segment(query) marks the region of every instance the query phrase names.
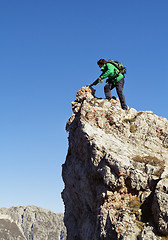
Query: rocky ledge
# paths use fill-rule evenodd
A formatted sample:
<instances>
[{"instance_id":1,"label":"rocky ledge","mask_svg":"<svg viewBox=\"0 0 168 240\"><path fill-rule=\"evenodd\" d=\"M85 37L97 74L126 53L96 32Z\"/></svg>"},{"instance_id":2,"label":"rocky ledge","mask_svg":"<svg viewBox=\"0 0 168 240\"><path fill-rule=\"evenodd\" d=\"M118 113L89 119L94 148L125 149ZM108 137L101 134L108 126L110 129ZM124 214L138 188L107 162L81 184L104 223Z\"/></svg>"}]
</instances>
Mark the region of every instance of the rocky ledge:
<instances>
[{"instance_id":1,"label":"rocky ledge","mask_svg":"<svg viewBox=\"0 0 168 240\"><path fill-rule=\"evenodd\" d=\"M119 239L132 240L136 239L143 240L167 239L168 233L168 120L162 117L156 115L150 111L142 111L138 112L132 108L126 111L122 110L118 99L113 100L100 99L94 96L94 89L86 87L82 87L76 94L76 99L72 104L73 113L66 125L66 129L69 133L69 147L65 163L62 168L62 174L65 185L62 195L65 206L65 212L64 221L67 228L67 240L104 240Z\"/></svg>"},{"instance_id":2,"label":"rocky ledge","mask_svg":"<svg viewBox=\"0 0 168 240\"><path fill-rule=\"evenodd\" d=\"M57 240L66 239L66 230L65 226L63 222L63 214L57 214L48 210L44 209L34 206L29 206L25 207L21 206L20 207L2 208L0 210L0 239L3 240Z\"/></svg>"}]
</instances>

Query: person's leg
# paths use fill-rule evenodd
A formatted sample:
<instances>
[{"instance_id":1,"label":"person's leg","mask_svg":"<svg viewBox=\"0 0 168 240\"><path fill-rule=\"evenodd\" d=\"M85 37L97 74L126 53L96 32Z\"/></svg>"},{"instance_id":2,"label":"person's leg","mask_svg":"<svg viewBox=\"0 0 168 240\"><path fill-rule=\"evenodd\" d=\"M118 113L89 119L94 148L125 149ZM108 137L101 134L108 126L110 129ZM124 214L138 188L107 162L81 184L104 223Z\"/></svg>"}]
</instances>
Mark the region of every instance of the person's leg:
<instances>
[{"instance_id":1,"label":"person's leg","mask_svg":"<svg viewBox=\"0 0 168 240\"><path fill-rule=\"evenodd\" d=\"M106 97L106 99L111 99L112 98L111 94L111 90L115 87L114 86L112 82L108 83L107 83L104 88L104 92Z\"/></svg>"},{"instance_id":2,"label":"person's leg","mask_svg":"<svg viewBox=\"0 0 168 240\"><path fill-rule=\"evenodd\" d=\"M112 95L111 97L111 92L110 85L108 82L104 87L104 91L106 99L111 99Z\"/></svg>"},{"instance_id":3,"label":"person's leg","mask_svg":"<svg viewBox=\"0 0 168 240\"><path fill-rule=\"evenodd\" d=\"M115 86L116 86L116 90L121 104L122 109L127 110L127 106L125 102L125 97L123 93L124 82L124 78L123 78L118 82L117 82Z\"/></svg>"}]
</instances>

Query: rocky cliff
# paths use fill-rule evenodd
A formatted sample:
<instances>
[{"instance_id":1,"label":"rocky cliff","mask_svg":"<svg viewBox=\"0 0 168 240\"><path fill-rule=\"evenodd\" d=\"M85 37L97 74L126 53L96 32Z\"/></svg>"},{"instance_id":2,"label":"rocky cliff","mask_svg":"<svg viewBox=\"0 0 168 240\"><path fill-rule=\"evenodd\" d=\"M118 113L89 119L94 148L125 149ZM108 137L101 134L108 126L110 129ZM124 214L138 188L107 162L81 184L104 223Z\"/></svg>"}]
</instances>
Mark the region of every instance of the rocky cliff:
<instances>
[{"instance_id":1,"label":"rocky cliff","mask_svg":"<svg viewBox=\"0 0 168 240\"><path fill-rule=\"evenodd\" d=\"M38 207L32 206L25 207L19 206L21 207L1 208L0 211L0 239L3 240L55 240L66 239L66 229L63 222L63 214L57 214L50 211Z\"/></svg>"},{"instance_id":2,"label":"rocky cliff","mask_svg":"<svg viewBox=\"0 0 168 240\"><path fill-rule=\"evenodd\" d=\"M67 122L66 129L69 133L69 147L65 163L62 168L62 174L65 185L62 195L65 206L65 212L64 221L67 228L67 240L112 240L119 239L132 240L136 239L143 240L167 239L168 231L168 123L167 119L160 117L149 111L142 111L138 112L132 108L126 111L122 110L120 106L119 100L113 100L100 99L94 96L94 90L87 87L83 87L76 93L76 99L72 104L73 113Z\"/></svg>"}]
</instances>

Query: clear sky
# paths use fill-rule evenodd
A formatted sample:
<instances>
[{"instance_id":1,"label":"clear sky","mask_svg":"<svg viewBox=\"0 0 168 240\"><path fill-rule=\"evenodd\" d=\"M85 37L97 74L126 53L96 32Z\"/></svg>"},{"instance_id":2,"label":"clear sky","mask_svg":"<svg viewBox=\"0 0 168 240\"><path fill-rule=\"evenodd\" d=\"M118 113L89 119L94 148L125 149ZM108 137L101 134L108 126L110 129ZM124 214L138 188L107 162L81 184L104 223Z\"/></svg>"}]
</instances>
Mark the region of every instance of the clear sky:
<instances>
[{"instance_id":1,"label":"clear sky","mask_svg":"<svg viewBox=\"0 0 168 240\"><path fill-rule=\"evenodd\" d=\"M75 94L79 88L93 82L100 74L100 70L96 63L101 58L119 60L127 67L124 92L127 105L138 110L149 110L160 116L168 118L167 104L168 100L168 79L167 72L168 58L168 16L167 12L168 6L168 0L123 0L119 1L109 0L104 1L96 0L87 0L83 1L75 0L68 1L46 0L0 0L0 184L0 207L4 207L34 205L57 212L64 212L64 207L60 195L64 186L61 175L61 166L65 161L68 145L65 128L66 122L71 115L71 103L75 98ZM97 97L104 97L103 84L95 86ZM115 89L112 95L116 95Z\"/></svg>"}]
</instances>

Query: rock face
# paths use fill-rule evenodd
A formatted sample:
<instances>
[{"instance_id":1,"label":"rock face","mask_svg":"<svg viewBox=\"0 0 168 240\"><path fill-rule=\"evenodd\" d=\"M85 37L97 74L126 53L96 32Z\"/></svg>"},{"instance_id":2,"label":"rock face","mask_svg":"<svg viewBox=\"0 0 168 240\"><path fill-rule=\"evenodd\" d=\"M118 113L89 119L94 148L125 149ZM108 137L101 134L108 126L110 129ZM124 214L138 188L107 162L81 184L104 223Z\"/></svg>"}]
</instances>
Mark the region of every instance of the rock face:
<instances>
[{"instance_id":1,"label":"rock face","mask_svg":"<svg viewBox=\"0 0 168 240\"><path fill-rule=\"evenodd\" d=\"M132 108L126 111L122 110L118 99L114 100L99 99L94 96L94 89L86 87L82 87L76 94L76 99L72 104L73 113L66 125L66 129L69 133L69 147L65 163L62 168L62 174L65 185L62 196L65 206L65 212L64 221L67 228L67 240L105 240L117 239L132 240L137 239L142 240L163 239L168 233L168 123L167 119L160 117L149 111L144 111L138 112Z\"/></svg>"},{"instance_id":2,"label":"rock face","mask_svg":"<svg viewBox=\"0 0 168 240\"><path fill-rule=\"evenodd\" d=\"M66 239L66 229L63 222L63 214L57 214L47 210L38 207L32 206L24 207L12 207L8 209L6 208L0 208L0 239L3 240L55 240Z\"/></svg>"}]
</instances>

